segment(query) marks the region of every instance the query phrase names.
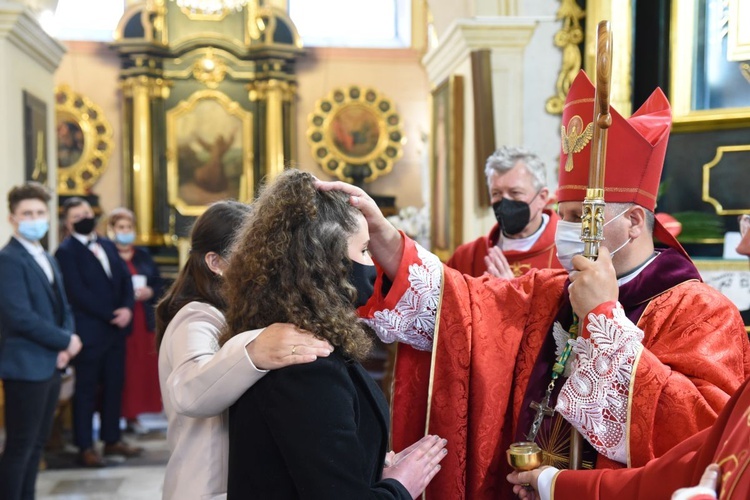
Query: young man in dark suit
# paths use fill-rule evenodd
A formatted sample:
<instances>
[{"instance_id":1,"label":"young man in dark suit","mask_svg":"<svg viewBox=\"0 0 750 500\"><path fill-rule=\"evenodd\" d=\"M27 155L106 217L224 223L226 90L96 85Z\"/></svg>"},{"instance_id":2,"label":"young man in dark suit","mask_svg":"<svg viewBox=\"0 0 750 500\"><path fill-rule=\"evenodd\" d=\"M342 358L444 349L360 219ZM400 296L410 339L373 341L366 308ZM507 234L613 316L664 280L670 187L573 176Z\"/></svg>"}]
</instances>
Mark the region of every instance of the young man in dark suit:
<instances>
[{"instance_id":1,"label":"young man in dark suit","mask_svg":"<svg viewBox=\"0 0 750 500\"><path fill-rule=\"evenodd\" d=\"M121 401L124 377L125 339L130 327L134 302L133 288L130 274L112 242L97 236L95 229L96 221L92 207L80 197L67 199L63 205L63 221L70 234L61 243L56 254L64 278L66 291L72 307L78 332L82 339L84 347L74 364L76 372L75 392L73 398L73 419L74 441L80 452L79 459L82 465L89 467L100 467L107 464L94 447L92 421L99 394L101 403L100 437L105 442L104 455L119 455L127 458L139 455L143 449L131 446L122 441L119 423L121 412Z\"/></svg>"},{"instance_id":2,"label":"young man in dark suit","mask_svg":"<svg viewBox=\"0 0 750 500\"><path fill-rule=\"evenodd\" d=\"M81 340L74 332L73 317L65 295L60 271L55 261L39 243L49 229L48 193L41 184L30 182L11 189L8 195L9 219L15 233L0 253L0 375L4 385L6 436L5 450L0 461L0 500L34 499L37 472L43 447L49 435L60 390L60 371L81 350Z\"/></svg>"}]
</instances>

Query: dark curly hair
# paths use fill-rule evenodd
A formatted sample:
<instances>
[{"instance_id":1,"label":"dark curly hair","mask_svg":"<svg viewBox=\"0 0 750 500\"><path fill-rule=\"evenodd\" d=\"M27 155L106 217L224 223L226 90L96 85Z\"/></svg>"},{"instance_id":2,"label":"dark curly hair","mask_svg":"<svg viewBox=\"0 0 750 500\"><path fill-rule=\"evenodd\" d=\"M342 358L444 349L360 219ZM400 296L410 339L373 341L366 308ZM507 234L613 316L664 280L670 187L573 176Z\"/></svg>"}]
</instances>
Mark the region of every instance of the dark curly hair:
<instances>
[{"instance_id":1,"label":"dark curly hair","mask_svg":"<svg viewBox=\"0 0 750 500\"><path fill-rule=\"evenodd\" d=\"M346 195L339 192L322 192L315 189L313 175L292 169L284 172L265 188L253 205L253 215L247 219L234 244L224 282L224 294L227 303L226 314L227 325L221 339L222 344L239 332L265 327L273 323L292 323L329 342L350 358L362 360L373 345L366 326L358 320L353 304L357 291L349 282L348 238L359 229L358 210L351 206Z\"/></svg>"},{"instance_id":2,"label":"dark curly hair","mask_svg":"<svg viewBox=\"0 0 750 500\"><path fill-rule=\"evenodd\" d=\"M205 261L206 253L214 252L228 259L229 250L237 230L251 212L250 206L236 201L229 200L213 203L196 221L191 232L191 249L187 260L177 278L156 307L156 345L158 351L167 326L180 309L190 302L195 301L207 303L222 311L225 307L225 301L221 293L221 279L211 271Z\"/></svg>"}]
</instances>

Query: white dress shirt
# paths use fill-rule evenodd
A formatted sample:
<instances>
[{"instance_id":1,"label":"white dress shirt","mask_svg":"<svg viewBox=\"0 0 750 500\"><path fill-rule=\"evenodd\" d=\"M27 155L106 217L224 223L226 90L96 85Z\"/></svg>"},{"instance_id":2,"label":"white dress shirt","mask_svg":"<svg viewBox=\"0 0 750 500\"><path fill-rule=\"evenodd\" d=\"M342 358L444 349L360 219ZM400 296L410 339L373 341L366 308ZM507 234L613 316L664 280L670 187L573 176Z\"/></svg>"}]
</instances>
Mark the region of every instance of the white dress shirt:
<instances>
[{"instance_id":1,"label":"white dress shirt","mask_svg":"<svg viewBox=\"0 0 750 500\"><path fill-rule=\"evenodd\" d=\"M102 247L97 241L97 237L95 233L91 235L83 235L73 232L72 235L91 251L97 258L100 262L108 277L112 278L110 263L106 253Z\"/></svg>"},{"instance_id":2,"label":"white dress shirt","mask_svg":"<svg viewBox=\"0 0 750 500\"><path fill-rule=\"evenodd\" d=\"M24 246L24 247L32 256L44 272L50 284L54 283L54 276L51 264L42 245L38 242L31 242L20 236L14 235L13 237Z\"/></svg>"}]
</instances>

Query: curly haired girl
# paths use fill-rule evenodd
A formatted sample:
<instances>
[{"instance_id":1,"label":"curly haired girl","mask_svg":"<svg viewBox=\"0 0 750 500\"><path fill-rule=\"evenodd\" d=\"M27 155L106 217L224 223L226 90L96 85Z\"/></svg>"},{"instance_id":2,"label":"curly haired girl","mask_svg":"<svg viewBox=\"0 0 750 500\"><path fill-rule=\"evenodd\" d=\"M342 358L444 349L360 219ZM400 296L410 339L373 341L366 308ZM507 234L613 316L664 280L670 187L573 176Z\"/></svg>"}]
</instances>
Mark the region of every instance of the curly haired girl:
<instances>
[{"instance_id":1,"label":"curly haired girl","mask_svg":"<svg viewBox=\"0 0 750 500\"><path fill-rule=\"evenodd\" d=\"M430 435L393 458L393 464L384 468L388 433L388 406L380 389L358 361L365 357L372 344L365 327L357 318L354 305L366 303L376 271L367 248L369 235L364 217L351 206L343 193L316 191L313 175L290 169L265 188L235 242L225 281L227 327L222 340L228 341L234 332L263 327L274 322L293 323L335 346L331 356L306 364L273 371L249 390L230 408L229 429L230 436L228 498L338 498L389 498L408 499L419 495L437 471L444 454L445 441Z\"/></svg>"}]
</instances>

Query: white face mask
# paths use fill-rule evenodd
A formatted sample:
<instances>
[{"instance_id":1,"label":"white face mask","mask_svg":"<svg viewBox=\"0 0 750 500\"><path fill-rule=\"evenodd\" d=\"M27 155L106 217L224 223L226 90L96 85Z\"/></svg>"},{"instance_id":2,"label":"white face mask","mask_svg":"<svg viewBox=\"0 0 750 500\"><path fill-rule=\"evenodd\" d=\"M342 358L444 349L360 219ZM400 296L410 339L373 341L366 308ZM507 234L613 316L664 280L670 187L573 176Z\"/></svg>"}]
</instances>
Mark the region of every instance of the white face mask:
<instances>
[{"instance_id":1,"label":"white face mask","mask_svg":"<svg viewBox=\"0 0 750 500\"><path fill-rule=\"evenodd\" d=\"M555 239L557 254L557 258L565 270L569 273L573 270L572 259L574 256L584 254L585 243L581 239L581 222L568 222L561 220L557 224ZM628 240L610 254L612 257L632 240L629 237ZM624 214L627 209L604 224L603 228Z\"/></svg>"}]
</instances>

